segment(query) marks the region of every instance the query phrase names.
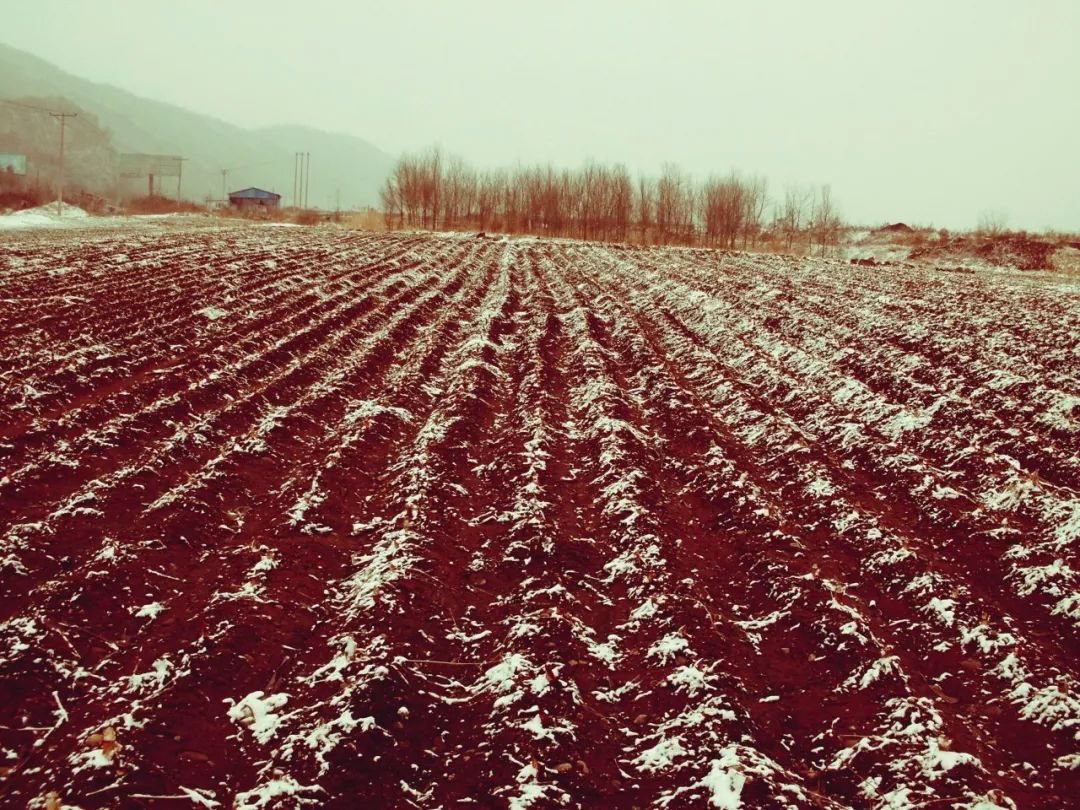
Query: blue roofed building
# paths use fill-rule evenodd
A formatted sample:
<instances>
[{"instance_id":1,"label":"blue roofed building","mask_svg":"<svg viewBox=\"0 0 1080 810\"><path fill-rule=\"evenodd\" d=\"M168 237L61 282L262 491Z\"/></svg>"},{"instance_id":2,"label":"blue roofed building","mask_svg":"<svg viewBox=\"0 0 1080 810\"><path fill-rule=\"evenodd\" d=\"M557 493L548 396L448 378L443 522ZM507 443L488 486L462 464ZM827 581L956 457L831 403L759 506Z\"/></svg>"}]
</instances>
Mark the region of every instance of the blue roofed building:
<instances>
[{"instance_id":1,"label":"blue roofed building","mask_svg":"<svg viewBox=\"0 0 1080 810\"><path fill-rule=\"evenodd\" d=\"M273 211L278 209L281 197L279 194L254 187L228 193L229 205L242 210L262 210Z\"/></svg>"}]
</instances>

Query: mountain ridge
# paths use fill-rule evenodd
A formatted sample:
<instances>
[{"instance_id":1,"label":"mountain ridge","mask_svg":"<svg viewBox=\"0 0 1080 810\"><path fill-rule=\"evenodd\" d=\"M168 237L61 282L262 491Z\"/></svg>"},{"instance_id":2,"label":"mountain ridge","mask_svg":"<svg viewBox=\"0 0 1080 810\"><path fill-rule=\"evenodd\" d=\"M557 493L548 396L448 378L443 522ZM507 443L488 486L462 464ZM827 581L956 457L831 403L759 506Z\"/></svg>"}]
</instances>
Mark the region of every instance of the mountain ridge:
<instances>
[{"instance_id":1,"label":"mountain ridge","mask_svg":"<svg viewBox=\"0 0 1080 810\"><path fill-rule=\"evenodd\" d=\"M115 151L178 154L188 159L183 170L182 196L193 200L222 197L222 169L227 169L224 191L255 185L283 194L285 204L291 204L295 151L311 152L311 175L308 200L313 207L333 207L339 197L344 208L377 204L379 187L393 163L392 157L365 139L345 133L332 133L302 124L286 124L250 129L164 101L146 98L110 84L96 82L69 73L31 53L0 42L0 98L59 97L94 116L110 133ZM166 179L162 193L171 194L174 180ZM121 187L130 193L142 191L130 182Z\"/></svg>"}]
</instances>

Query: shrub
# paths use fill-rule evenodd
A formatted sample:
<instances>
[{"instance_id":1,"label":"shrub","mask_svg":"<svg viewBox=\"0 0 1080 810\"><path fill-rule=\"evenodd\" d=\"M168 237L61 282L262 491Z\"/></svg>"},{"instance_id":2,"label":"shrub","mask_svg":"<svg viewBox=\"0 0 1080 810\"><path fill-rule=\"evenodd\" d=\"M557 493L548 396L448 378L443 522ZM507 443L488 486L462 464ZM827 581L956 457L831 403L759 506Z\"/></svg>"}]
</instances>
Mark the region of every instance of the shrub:
<instances>
[{"instance_id":1,"label":"shrub","mask_svg":"<svg viewBox=\"0 0 1080 810\"><path fill-rule=\"evenodd\" d=\"M124 209L127 213L136 214L154 214L202 212L206 210L204 206L185 200L178 200L157 195L134 198L126 202Z\"/></svg>"}]
</instances>

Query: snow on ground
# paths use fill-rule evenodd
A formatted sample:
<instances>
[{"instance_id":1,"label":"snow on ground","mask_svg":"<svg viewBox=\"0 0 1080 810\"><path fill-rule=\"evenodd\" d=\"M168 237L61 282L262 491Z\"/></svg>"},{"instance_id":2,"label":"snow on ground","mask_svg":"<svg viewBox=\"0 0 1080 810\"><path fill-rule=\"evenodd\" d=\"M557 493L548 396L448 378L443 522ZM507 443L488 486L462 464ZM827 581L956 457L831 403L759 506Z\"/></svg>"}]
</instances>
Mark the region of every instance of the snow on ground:
<instances>
[{"instance_id":1,"label":"snow on ground","mask_svg":"<svg viewBox=\"0 0 1080 810\"><path fill-rule=\"evenodd\" d=\"M155 220L104 231L34 228L7 234L0 262L0 484L0 803L16 806L140 806L149 802L256 808L383 806L920 808L1065 807L1080 790L1080 397L1080 288L1048 274L963 274L897 266L883 273L830 260L552 241L180 224Z\"/></svg>"},{"instance_id":2,"label":"snow on ground","mask_svg":"<svg viewBox=\"0 0 1080 810\"><path fill-rule=\"evenodd\" d=\"M64 203L59 212L55 203L45 205L8 214L0 214L0 230L13 230L43 228L72 227L85 227L91 216L81 208Z\"/></svg>"}]
</instances>

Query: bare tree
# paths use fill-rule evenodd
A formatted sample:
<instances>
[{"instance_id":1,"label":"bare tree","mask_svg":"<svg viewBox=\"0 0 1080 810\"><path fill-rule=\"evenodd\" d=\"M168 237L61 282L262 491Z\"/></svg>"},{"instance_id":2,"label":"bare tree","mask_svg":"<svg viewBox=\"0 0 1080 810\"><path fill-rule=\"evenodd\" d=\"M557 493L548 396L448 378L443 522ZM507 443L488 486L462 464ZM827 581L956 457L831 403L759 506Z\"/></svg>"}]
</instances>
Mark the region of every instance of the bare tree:
<instances>
[{"instance_id":1,"label":"bare tree","mask_svg":"<svg viewBox=\"0 0 1080 810\"><path fill-rule=\"evenodd\" d=\"M778 212L776 223L777 230L782 236L786 251L790 252L795 241L801 234L805 212L811 193L790 185L785 191L783 202Z\"/></svg>"},{"instance_id":2,"label":"bare tree","mask_svg":"<svg viewBox=\"0 0 1080 810\"><path fill-rule=\"evenodd\" d=\"M478 193L478 177L475 171L466 165L458 179L459 185L459 200L461 224L470 223L473 219Z\"/></svg>"},{"instance_id":3,"label":"bare tree","mask_svg":"<svg viewBox=\"0 0 1080 810\"><path fill-rule=\"evenodd\" d=\"M408 155L404 155L398 160L387 179L380 195L385 215L389 217L387 221L389 226L393 224L393 215L398 216L397 227L404 227L407 220L410 225L416 225L416 214L419 208L420 201L417 163L416 159Z\"/></svg>"},{"instance_id":4,"label":"bare tree","mask_svg":"<svg viewBox=\"0 0 1080 810\"><path fill-rule=\"evenodd\" d=\"M767 182L764 178L755 176L744 184L743 243L744 249L749 238L755 248L763 227L764 214L768 199L767 190Z\"/></svg>"},{"instance_id":5,"label":"bare tree","mask_svg":"<svg viewBox=\"0 0 1080 810\"><path fill-rule=\"evenodd\" d=\"M838 244L841 226L839 217L832 200L830 185L822 185L815 200L811 221L811 229L812 238L817 241L822 256L826 255L828 249Z\"/></svg>"},{"instance_id":6,"label":"bare tree","mask_svg":"<svg viewBox=\"0 0 1080 810\"><path fill-rule=\"evenodd\" d=\"M660 240L665 244L677 241L690 242L693 238L695 206L694 199L695 195L689 180L674 163L666 163L663 168L661 177L657 183L655 212L656 226Z\"/></svg>"},{"instance_id":7,"label":"bare tree","mask_svg":"<svg viewBox=\"0 0 1080 810\"><path fill-rule=\"evenodd\" d=\"M562 235L566 226L566 214L565 209L567 190L566 173L558 174L549 163L542 172L541 179L541 208L543 224L547 233L551 235Z\"/></svg>"},{"instance_id":8,"label":"bare tree","mask_svg":"<svg viewBox=\"0 0 1080 810\"><path fill-rule=\"evenodd\" d=\"M1006 211L999 209L988 209L983 211L979 214L977 226L977 233L981 236L993 238L1001 235L1005 233L1007 226L1008 217Z\"/></svg>"},{"instance_id":9,"label":"bare tree","mask_svg":"<svg viewBox=\"0 0 1080 810\"><path fill-rule=\"evenodd\" d=\"M395 217L403 216L403 211L398 190L398 186L393 175L389 175L380 191L380 202L383 213L385 224L388 229L394 228L395 224Z\"/></svg>"},{"instance_id":10,"label":"bare tree","mask_svg":"<svg viewBox=\"0 0 1080 810\"><path fill-rule=\"evenodd\" d=\"M422 172L419 158L406 156L402 161L399 182L399 191L406 218L410 225L414 226L418 224L418 220L422 207Z\"/></svg>"},{"instance_id":11,"label":"bare tree","mask_svg":"<svg viewBox=\"0 0 1080 810\"><path fill-rule=\"evenodd\" d=\"M446 168L441 181L441 202L443 227L448 228L455 228L466 215L466 203L472 172L461 158L456 156L449 156L446 161Z\"/></svg>"},{"instance_id":12,"label":"bare tree","mask_svg":"<svg viewBox=\"0 0 1080 810\"><path fill-rule=\"evenodd\" d=\"M746 200L747 194L746 187L733 172L728 178L721 180L714 177L707 180L702 187L700 194L701 214L706 241L713 245L719 244L729 248L734 247L736 238L743 230L747 208Z\"/></svg>"},{"instance_id":13,"label":"bare tree","mask_svg":"<svg viewBox=\"0 0 1080 810\"><path fill-rule=\"evenodd\" d=\"M636 205L636 214L641 233L641 243L646 243L654 223L654 217L656 205L656 183L652 178L639 177Z\"/></svg>"},{"instance_id":14,"label":"bare tree","mask_svg":"<svg viewBox=\"0 0 1080 810\"><path fill-rule=\"evenodd\" d=\"M505 172L498 171L484 173L479 179L477 193L477 209L478 227L482 230L494 230L498 220L506 179Z\"/></svg>"},{"instance_id":15,"label":"bare tree","mask_svg":"<svg viewBox=\"0 0 1080 810\"><path fill-rule=\"evenodd\" d=\"M427 154L420 159L418 168L422 227L436 229L438 225L438 218L442 185L442 157L441 150L437 147L432 147Z\"/></svg>"},{"instance_id":16,"label":"bare tree","mask_svg":"<svg viewBox=\"0 0 1080 810\"><path fill-rule=\"evenodd\" d=\"M629 236L633 210L633 187L629 171L622 165L617 165L612 170L609 176L609 206L610 238L624 242Z\"/></svg>"},{"instance_id":17,"label":"bare tree","mask_svg":"<svg viewBox=\"0 0 1080 810\"><path fill-rule=\"evenodd\" d=\"M502 189L501 208L502 208L503 230L510 233L516 233L520 231L520 224L522 196L522 189L518 181L519 177L516 175L512 177L507 177Z\"/></svg>"},{"instance_id":18,"label":"bare tree","mask_svg":"<svg viewBox=\"0 0 1080 810\"><path fill-rule=\"evenodd\" d=\"M756 176L745 180L734 172L723 178L711 177L699 186L673 162L664 165L659 180L638 176L636 186L626 166L590 162L576 170L557 170L550 165L477 173L458 156L445 156L437 146L419 155L404 154L396 163L380 191L380 199L388 227L457 228L476 225L481 229L569 236L602 240L628 240L636 228L642 242L695 244L700 224L705 243L733 248L741 237L743 248L760 237L767 201L767 181ZM840 225L828 186L821 188L819 196L791 186L776 206L773 227L789 250L807 229L823 250L837 241Z\"/></svg>"}]
</instances>

